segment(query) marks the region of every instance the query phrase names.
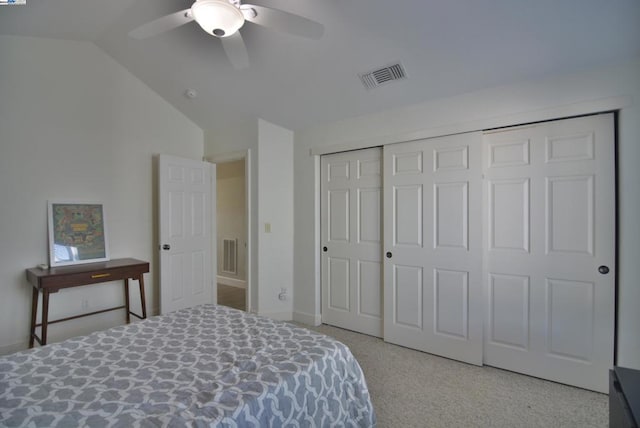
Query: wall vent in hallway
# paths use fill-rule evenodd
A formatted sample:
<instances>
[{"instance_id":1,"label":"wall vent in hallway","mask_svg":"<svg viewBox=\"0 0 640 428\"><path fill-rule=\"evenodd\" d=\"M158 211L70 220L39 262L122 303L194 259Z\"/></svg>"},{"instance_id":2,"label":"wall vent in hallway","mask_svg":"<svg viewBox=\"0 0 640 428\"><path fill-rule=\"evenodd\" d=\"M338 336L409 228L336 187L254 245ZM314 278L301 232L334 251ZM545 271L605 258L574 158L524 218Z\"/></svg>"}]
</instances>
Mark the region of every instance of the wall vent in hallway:
<instances>
[{"instance_id":1,"label":"wall vent in hallway","mask_svg":"<svg viewBox=\"0 0 640 428\"><path fill-rule=\"evenodd\" d=\"M237 274L237 239L223 239L223 264L222 271L226 273Z\"/></svg>"}]
</instances>

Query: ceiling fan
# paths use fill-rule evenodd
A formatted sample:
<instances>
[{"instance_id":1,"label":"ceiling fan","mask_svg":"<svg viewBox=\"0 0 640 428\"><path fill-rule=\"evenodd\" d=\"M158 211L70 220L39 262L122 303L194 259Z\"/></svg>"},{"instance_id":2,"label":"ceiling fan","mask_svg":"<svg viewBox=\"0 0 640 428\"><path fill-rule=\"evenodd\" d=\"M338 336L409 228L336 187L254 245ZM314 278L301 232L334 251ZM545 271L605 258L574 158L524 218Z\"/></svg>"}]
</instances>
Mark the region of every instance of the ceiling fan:
<instances>
[{"instance_id":1,"label":"ceiling fan","mask_svg":"<svg viewBox=\"0 0 640 428\"><path fill-rule=\"evenodd\" d=\"M246 21L275 29L298 36L316 40L322 37L324 30L324 26L318 22L278 9L250 4L241 4L240 0L196 0L190 8L167 15L143 25L131 31L128 36L138 39L145 39L170 30L195 20L204 31L220 39L224 50L232 65L236 69L242 69L248 67L249 59L244 41L239 31Z\"/></svg>"}]
</instances>

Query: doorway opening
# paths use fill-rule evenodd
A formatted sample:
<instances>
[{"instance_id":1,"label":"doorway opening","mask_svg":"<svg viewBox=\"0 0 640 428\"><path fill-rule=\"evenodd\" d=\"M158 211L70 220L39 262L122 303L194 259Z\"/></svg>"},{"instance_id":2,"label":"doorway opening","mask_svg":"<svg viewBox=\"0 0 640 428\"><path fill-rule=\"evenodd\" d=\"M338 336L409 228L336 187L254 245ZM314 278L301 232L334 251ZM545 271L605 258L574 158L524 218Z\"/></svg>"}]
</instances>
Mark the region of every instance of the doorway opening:
<instances>
[{"instance_id":1,"label":"doorway opening","mask_svg":"<svg viewBox=\"0 0 640 428\"><path fill-rule=\"evenodd\" d=\"M215 244L217 248L217 270L216 275L218 304L227 306L246 311L248 307L248 226L246 163L246 158L216 163L216 222L217 236Z\"/></svg>"}]
</instances>

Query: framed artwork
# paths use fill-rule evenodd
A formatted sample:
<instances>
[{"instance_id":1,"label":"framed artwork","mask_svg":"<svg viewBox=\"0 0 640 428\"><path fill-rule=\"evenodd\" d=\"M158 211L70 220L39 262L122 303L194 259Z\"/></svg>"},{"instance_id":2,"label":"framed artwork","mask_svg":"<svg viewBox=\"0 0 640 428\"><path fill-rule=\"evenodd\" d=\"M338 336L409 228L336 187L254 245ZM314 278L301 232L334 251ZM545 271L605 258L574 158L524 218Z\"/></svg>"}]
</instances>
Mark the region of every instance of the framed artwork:
<instances>
[{"instance_id":1,"label":"framed artwork","mask_svg":"<svg viewBox=\"0 0 640 428\"><path fill-rule=\"evenodd\" d=\"M100 203L78 202L58 202L48 201L48 210L49 258L51 267L103 261L109 260L105 214L104 205Z\"/></svg>"}]
</instances>

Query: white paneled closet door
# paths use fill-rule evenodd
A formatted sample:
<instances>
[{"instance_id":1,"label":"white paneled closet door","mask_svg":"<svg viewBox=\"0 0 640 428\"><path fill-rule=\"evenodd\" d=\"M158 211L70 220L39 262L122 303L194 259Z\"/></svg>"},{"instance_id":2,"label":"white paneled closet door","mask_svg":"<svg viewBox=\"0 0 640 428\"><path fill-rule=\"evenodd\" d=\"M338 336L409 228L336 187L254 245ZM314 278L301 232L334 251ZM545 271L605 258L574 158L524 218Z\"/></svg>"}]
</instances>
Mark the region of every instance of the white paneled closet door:
<instances>
[{"instance_id":1,"label":"white paneled closet door","mask_svg":"<svg viewBox=\"0 0 640 428\"><path fill-rule=\"evenodd\" d=\"M486 309L484 354L485 364L602 392L608 391L607 375L613 363L614 331L615 257L614 114L607 114L538 124L489 132L484 135L485 210L484 215L485 276L484 281Z\"/></svg>"},{"instance_id":2,"label":"white paneled closet door","mask_svg":"<svg viewBox=\"0 0 640 428\"><path fill-rule=\"evenodd\" d=\"M384 317L384 339L389 342L481 366L483 337L482 262L482 188L481 165L482 134L478 132L391 145L384 147Z\"/></svg>"},{"instance_id":3,"label":"white paneled closet door","mask_svg":"<svg viewBox=\"0 0 640 428\"><path fill-rule=\"evenodd\" d=\"M321 238L323 249L321 258L322 322L378 337L382 337L382 226L381 222L382 174L381 162L382 152L380 147L322 156L321 161Z\"/></svg>"}]
</instances>

